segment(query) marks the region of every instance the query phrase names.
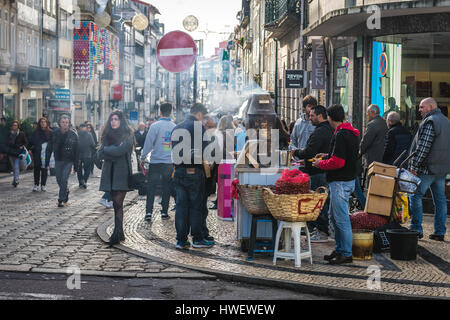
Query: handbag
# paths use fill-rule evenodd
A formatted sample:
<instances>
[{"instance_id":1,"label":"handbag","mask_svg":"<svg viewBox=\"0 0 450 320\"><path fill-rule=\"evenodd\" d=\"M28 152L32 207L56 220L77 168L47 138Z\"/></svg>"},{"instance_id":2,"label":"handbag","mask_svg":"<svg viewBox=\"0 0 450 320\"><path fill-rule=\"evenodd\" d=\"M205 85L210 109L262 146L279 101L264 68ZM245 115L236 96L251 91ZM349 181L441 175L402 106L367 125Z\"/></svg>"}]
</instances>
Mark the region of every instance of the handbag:
<instances>
[{"instance_id":1,"label":"handbag","mask_svg":"<svg viewBox=\"0 0 450 320\"><path fill-rule=\"evenodd\" d=\"M25 171L30 165L32 161L31 157L28 152L28 150L24 147L22 152L19 156L20 161L19 162L19 170L21 171Z\"/></svg>"},{"instance_id":2,"label":"handbag","mask_svg":"<svg viewBox=\"0 0 450 320\"><path fill-rule=\"evenodd\" d=\"M133 175L132 169L128 155L127 153L125 156L127 161L129 172L128 186L130 190L138 190L144 187L146 183L146 178L142 172L134 173Z\"/></svg>"},{"instance_id":3,"label":"handbag","mask_svg":"<svg viewBox=\"0 0 450 320\"><path fill-rule=\"evenodd\" d=\"M102 169L103 161L103 144L94 154L93 159L94 157L93 161L96 167L100 170Z\"/></svg>"}]
</instances>

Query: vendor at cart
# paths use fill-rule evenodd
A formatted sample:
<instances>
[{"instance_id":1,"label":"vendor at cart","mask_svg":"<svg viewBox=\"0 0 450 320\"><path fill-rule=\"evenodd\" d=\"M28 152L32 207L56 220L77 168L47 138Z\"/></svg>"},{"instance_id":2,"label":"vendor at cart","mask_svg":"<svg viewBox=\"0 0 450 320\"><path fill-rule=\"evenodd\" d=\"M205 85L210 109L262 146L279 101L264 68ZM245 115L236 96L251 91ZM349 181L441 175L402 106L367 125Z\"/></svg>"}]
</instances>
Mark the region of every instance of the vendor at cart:
<instances>
[{"instance_id":1,"label":"vendor at cart","mask_svg":"<svg viewBox=\"0 0 450 320\"><path fill-rule=\"evenodd\" d=\"M312 108L310 112L310 119L315 128L315 129L309 138L304 149L295 150L294 155L297 158L305 162L305 172L309 174L310 178L310 186L311 190L315 190L320 187L328 187L325 171L312 166L312 158L319 153L327 153L329 150L334 131L327 119L327 112L324 106L319 105ZM328 204L329 200L327 200L323 207L317 220L313 222L308 222L308 230L313 230L311 236L311 242L328 242L329 231Z\"/></svg>"},{"instance_id":2,"label":"vendor at cart","mask_svg":"<svg viewBox=\"0 0 450 320\"><path fill-rule=\"evenodd\" d=\"M357 170L356 165L358 157L358 141L359 131L353 127L349 122L345 122L345 112L342 105L336 104L327 109L328 122L335 131L333 136L328 154L323 153L316 155L313 166L322 170L326 171L326 178L329 185L330 197L330 215L335 236L335 250L329 255L324 256L324 259L328 261L332 264L352 263L352 232L349 214L349 198L355 187L355 181Z\"/></svg>"}]
</instances>

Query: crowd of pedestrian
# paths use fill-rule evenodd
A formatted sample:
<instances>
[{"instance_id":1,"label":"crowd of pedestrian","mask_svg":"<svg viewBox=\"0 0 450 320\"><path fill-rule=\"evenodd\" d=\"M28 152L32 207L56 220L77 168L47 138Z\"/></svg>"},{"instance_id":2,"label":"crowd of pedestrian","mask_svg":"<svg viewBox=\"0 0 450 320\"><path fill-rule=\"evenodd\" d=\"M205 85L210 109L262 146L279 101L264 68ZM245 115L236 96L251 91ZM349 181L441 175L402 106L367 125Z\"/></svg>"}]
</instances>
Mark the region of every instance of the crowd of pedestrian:
<instances>
[{"instance_id":1,"label":"crowd of pedestrian","mask_svg":"<svg viewBox=\"0 0 450 320\"><path fill-rule=\"evenodd\" d=\"M33 157L34 173L33 192L46 191L48 171L53 156L56 178L59 188L58 207L64 207L69 199L68 178L73 169L77 174L80 189L86 189L95 164L102 172L99 190L105 192L98 203L114 210L114 230L108 244L114 245L125 239L123 228L123 201L130 188L132 173L132 153L135 152L138 167L147 177L145 221L151 221L155 215L154 204L156 194L161 195L161 219L168 221L170 197L175 199L176 248L182 250L190 248L189 234L194 248L209 248L215 244L206 224L209 209L217 209L217 200L208 208L208 197L216 192L219 165L223 161L236 159L237 153L242 150L246 141L246 129L243 119L228 114L217 118L208 115L208 111L202 103L194 104L185 120L177 125L172 119L172 104L160 104L160 118L139 124L136 132L132 129L121 111L115 110L109 116L98 141L93 126L87 121L76 128L71 128L69 116L62 116L57 125L51 125L46 117L39 119L29 141L19 127L19 121L13 121L8 129L3 119L0 128L0 154L7 154L14 172L13 187L19 184L19 161L25 146ZM445 179L450 170L450 161L448 156L450 131L449 121L440 111L435 100L431 98L424 99L418 108L423 119L413 139L408 130L402 126L400 115L395 111L389 112L385 121L380 115L380 107L371 104L367 109L368 123L363 135L348 122L342 105L336 104L327 108L318 104L316 98L310 95L302 100L302 116L288 126L283 120L277 119L276 126L279 131L280 149L293 150L294 158L300 162L301 170L309 174L311 190L326 186L330 192L317 221L308 224L312 242L328 242L329 237L335 237L335 250L323 258L333 264L352 263L352 232L349 215L349 199L353 193L363 208L366 200L361 182L370 164L376 161L392 165L397 158L401 162L411 155L407 168L421 179L417 193L410 197L411 227L423 237L422 222L422 198L430 188L435 206L435 229L430 239L443 241L446 230L447 204L445 194ZM210 143L216 143L219 147L213 162L206 163L203 154ZM179 130L190 133L190 141L183 141ZM204 132L211 134L211 140L204 139ZM176 148L181 143L189 148Z\"/></svg>"},{"instance_id":2,"label":"crowd of pedestrian","mask_svg":"<svg viewBox=\"0 0 450 320\"><path fill-rule=\"evenodd\" d=\"M450 149L450 122L442 113L433 98L424 99L419 106L419 111L423 119L413 140L409 131L402 126L399 113L390 111L384 121L380 114L379 106L371 104L367 109L368 124L360 142L360 132L347 122L344 109L341 105L333 105L327 109L317 104L317 100L311 96L303 98L303 113L292 128L289 149L294 150L294 155L301 163L304 169L310 176L311 190L323 186L329 188L329 196L317 220L307 226L312 229L311 242L328 242L328 238L333 234L335 239L335 251L323 258L333 264L352 263L352 231L349 216L349 199L352 193L357 197L363 209L366 199L362 190L360 176L365 176L371 163L378 162L400 165L410 154L412 158L406 165L407 169L420 178L421 182L416 193L410 197L411 230L419 232L419 238L423 238L422 221L423 212L422 199L428 189L431 189L435 210L434 221L434 233L428 236L433 240L443 241L446 231L447 202L445 195L445 179L450 170L450 159L447 154ZM360 163L364 156L364 164Z\"/></svg>"}]
</instances>

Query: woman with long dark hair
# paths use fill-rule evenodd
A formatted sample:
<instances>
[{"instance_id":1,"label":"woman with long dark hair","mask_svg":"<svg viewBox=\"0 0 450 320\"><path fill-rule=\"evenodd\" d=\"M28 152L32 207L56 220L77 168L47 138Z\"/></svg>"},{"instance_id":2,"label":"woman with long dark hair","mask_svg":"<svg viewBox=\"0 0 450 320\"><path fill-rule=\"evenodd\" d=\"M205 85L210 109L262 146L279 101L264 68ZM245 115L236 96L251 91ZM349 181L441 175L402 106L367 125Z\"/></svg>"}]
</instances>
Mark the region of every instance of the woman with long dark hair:
<instances>
[{"instance_id":1,"label":"woman with long dark hair","mask_svg":"<svg viewBox=\"0 0 450 320\"><path fill-rule=\"evenodd\" d=\"M133 131L129 126L122 112L118 110L114 110L110 115L101 136L101 145L97 153L98 158L104 160L102 167L102 172L100 186L100 191L109 192L111 193L113 203L115 218L114 230L108 242L110 246L125 240L123 229L123 203L127 192L130 191L129 184L129 179L132 173L131 162L131 155L134 142L134 136Z\"/></svg>"},{"instance_id":2,"label":"woman with long dark hair","mask_svg":"<svg viewBox=\"0 0 450 320\"><path fill-rule=\"evenodd\" d=\"M33 154L34 168L34 183L33 192L37 192L39 187L39 182L41 185L41 191L44 192L46 191L46 182L47 180L49 163L50 159L46 159L46 151L48 144L51 140L52 136L52 130L50 127L50 123L47 118L43 117L38 121L37 126L31 137L30 142L30 150Z\"/></svg>"}]
</instances>

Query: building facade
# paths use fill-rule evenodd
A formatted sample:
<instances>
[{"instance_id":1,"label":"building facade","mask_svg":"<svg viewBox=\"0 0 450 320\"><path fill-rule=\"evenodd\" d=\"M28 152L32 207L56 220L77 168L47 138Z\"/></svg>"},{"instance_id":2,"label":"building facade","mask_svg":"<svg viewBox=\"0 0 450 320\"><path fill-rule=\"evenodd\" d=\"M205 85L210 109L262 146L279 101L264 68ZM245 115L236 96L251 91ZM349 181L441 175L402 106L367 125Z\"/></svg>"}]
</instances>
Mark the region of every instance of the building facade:
<instances>
[{"instance_id":1,"label":"building facade","mask_svg":"<svg viewBox=\"0 0 450 320\"><path fill-rule=\"evenodd\" d=\"M366 125L365 108L372 103L380 107L382 115L386 115L389 111L399 111L403 124L412 131L417 127L421 119L417 111L422 98L431 96L436 99L442 111L448 116L448 109L450 105L450 71L449 67L450 31L450 1L324 1L316 0L308 2L307 9L308 18L303 35L308 37L309 44L314 39L322 44L327 57L325 94L329 103L342 103L348 113L349 118L359 129ZM314 62L310 58L309 67Z\"/></svg>"}]
</instances>

